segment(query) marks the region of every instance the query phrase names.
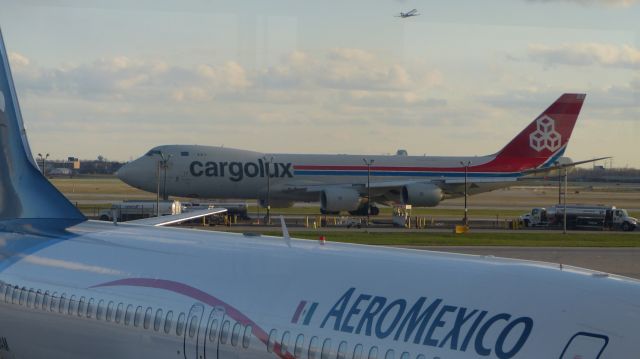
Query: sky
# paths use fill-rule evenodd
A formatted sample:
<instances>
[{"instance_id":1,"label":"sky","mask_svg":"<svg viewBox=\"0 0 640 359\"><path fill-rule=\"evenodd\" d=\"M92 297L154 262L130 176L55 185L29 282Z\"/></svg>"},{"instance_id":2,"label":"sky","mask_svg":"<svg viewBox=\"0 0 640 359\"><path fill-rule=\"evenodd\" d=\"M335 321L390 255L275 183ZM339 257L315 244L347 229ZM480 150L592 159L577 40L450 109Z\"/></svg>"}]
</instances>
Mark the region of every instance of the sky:
<instances>
[{"instance_id":1,"label":"sky","mask_svg":"<svg viewBox=\"0 0 640 359\"><path fill-rule=\"evenodd\" d=\"M52 158L76 157L94 160L99 154L111 160L131 160L145 153L151 147L164 144L194 144L223 146L276 153L392 154L403 148L413 155L483 155L498 152L505 144L564 92L588 93L566 154L575 161L612 155L614 167L640 167L640 0L467 0L445 1L413 0L332 0L316 1L294 0L247 1L183 0L96 1L0 0L0 26L6 43L30 143L34 153L50 153ZM421 15L403 20L393 15L416 8Z\"/></svg>"}]
</instances>

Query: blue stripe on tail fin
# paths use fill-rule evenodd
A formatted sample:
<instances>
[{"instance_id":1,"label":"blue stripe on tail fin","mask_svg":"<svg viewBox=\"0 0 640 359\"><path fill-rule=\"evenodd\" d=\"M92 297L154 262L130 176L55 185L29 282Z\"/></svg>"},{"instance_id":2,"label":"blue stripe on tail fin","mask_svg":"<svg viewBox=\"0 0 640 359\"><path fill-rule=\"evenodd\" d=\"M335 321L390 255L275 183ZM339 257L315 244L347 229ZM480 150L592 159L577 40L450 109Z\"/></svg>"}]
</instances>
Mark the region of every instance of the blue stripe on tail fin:
<instances>
[{"instance_id":1,"label":"blue stripe on tail fin","mask_svg":"<svg viewBox=\"0 0 640 359\"><path fill-rule=\"evenodd\" d=\"M0 231L43 233L61 231L86 219L40 172L36 165L30 149L25 131L9 64L7 51L0 30Z\"/></svg>"}]
</instances>

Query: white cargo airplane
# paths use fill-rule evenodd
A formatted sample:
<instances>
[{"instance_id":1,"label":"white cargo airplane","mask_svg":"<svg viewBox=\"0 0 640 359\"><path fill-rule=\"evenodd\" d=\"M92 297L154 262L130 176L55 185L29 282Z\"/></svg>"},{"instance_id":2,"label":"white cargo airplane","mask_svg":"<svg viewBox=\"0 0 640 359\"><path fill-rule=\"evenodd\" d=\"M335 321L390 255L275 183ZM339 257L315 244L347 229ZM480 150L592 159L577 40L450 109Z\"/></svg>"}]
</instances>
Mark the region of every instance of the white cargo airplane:
<instances>
[{"instance_id":1,"label":"white cargo airplane","mask_svg":"<svg viewBox=\"0 0 640 359\"><path fill-rule=\"evenodd\" d=\"M366 200L370 187L372 207L371 214L377 214L378 210L374 203L402 203L420 207L436 206L444 199L465 196L465 176L469 194L476 194L510 186L532 172L547 171L557 168L568 142L585 98L585 94L564 94L530 124L498 153L486 156L462 157L288 154L272 154L222 147L187 145L166 145L153 148L143 156L123 166L116 175L126 183L143 190L155 193L160 182L163 194L182 197L211 198L259 199L263 206L269 193L271 207L287 207L295 201L321 202L321 213L334 213L342 211L366 215ZM574 165L595 160L570 163Z\"/></svg>"},{"instance_id":2,"label":"white cargo airplane","mask_svg":"<svg viewBox=\"0 0 640 359\"><path fill-rule=\"evenodd\" d=\"M640 282L627 278L549 264L482 257L331 243L323 245L312 241L259 237L149 226L147 222L115 224L88 220L40 174L30 151L10 73L8 58L0 33L0 358L31 359L137 359L142 358L167 359L442 359L639 358Z\"/></svg>"}]
</instances>

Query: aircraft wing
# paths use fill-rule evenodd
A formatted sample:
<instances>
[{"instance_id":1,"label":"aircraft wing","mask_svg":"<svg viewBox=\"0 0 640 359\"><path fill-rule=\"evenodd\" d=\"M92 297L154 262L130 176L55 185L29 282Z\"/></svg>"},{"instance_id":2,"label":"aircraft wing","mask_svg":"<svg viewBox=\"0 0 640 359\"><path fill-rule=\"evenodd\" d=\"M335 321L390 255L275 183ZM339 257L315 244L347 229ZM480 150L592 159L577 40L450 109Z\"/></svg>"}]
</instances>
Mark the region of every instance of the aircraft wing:
<instances>
[{"instance_id":1,"label":"aircraft wing","mask_svg":"<svg viewBox=\"0 0 640 359\"><path fill-rule=\"evenodd\" d=\"M211 215L227 212L227 208L212 208L210 209L199 210L186 212L174 215L163 216L157 217L152 217L136 220L128 221L124 223L130 224L134 224L152 226L162 226L180 223L199 218L205 217Z\"/></svg>"},{"instance_id":2,"label":"aircraft wing","mask_svg":"<svg viewBox=\"0 0 640 359\"><path fill-rule=\"evenodd\" d=\"M375 182L371 183L370 186L372 193L372 197L381 197L390 194L394 197L401 193L402 187L412 184L426 183L435 185L442 189L445 194L454 195L458 195L464 192L464 178L448 178L448 179L416 180L402 180ZM366 195L367 191L367 185L365 181L364 183L324 184L292 184L285 186L282 190L290 193L295 192L318 193L331 188L350 188L356 190L362 195ZM517 177L486 177L484 178L476 178L467 181L468 188L474 188L483 185L487 185L498 188L507 186L518 181Z\"/></svg>"}]
</instances>

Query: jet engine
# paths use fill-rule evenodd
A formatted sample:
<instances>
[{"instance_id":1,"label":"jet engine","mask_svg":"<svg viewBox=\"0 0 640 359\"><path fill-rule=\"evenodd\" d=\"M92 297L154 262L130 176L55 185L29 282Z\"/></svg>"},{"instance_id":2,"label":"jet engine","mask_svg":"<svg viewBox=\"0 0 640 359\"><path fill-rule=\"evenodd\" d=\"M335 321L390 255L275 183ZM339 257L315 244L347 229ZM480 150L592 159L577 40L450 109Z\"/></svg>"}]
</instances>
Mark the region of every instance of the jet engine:
<instances>
[{"instance_id":1,"label":"jet engine","mask_svg":"<svg viewBox=\"0 0 640 359\"><path fill-rule=\"evenodd\" d=\"M320 200L322 213L328 213L344 211L353 211L359 208L361 200L360 195L358 192L352 189L344 188L330 188L321 192Z\"/></svg>"},{"instance_id":2,"label":"jet engine","mask_svg":"<svg viewBox=\"0 0 640 359\"><path fill-rule=\"evenodd\" d=\"M438 205L443 198L443 192L438 186L428 183L416 183L405 185L402 189L402 203L420 207L432 207Z\"/></svg>"}]
</instances>

